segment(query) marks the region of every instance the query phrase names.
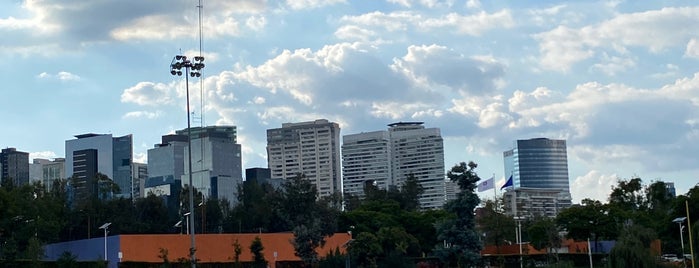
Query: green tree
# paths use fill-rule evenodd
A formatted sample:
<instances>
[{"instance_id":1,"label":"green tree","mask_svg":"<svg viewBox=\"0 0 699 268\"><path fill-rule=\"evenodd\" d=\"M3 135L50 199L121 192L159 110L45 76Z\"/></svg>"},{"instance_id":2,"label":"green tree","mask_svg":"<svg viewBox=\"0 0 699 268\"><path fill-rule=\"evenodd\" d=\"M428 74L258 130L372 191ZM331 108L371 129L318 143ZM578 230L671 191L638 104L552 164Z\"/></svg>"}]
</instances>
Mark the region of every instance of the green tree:
<instances>
[{"instance_id":1,"label":"green tree","mask_svg":"<svg viewBox=\"0 0 699 268\"><path fill-rule=\"evenodd\" d=\"M615 268L636 267L641 268L652 267L656 267L655 259L651 253L650 248L650 242L655 239L655 235L651 229L636 225L629 226L626 226L620 235L614 248L611 250L608 263L610 268Z\"/></svg>"},{"instance_id":2,"label":"green tree","mask_svg":"<svg viewBox=\"0 0 699 268\"><path fill-rule=\"evenodd\" d=\"M354 240L349 245L349 249L350 253L356 264L360 267L377 267L377 258L383 254L383 251L379 239L373 234L368 232L364 232L357 235Z\"/></svg>"},{"instance_id":3,"label":"green tree","mask_svg":"<svg viewBox=\"0 0 699 268\"><path fill-rule=\"evenodd\" d=\"M287 225L291 227L294 234L293 242L295 250L295 254L301 258L307 265L312 265L318 261L318 257L315 249L325 244L325 236L333 234L337 229L337 212L331 199L327 199L316 201L317 193L316 187L301 174L295 177L286 181L283 186L283 189L275 203L281 218L286 220Z\"/></svg>"},{"instance_id":4,"label":"green tree","mask_svg":"<svg viewBox=\"0 0 699 268\"><path fill-rule=\"evenodd\" d=\"M420 183L415 175L411 173L407 177L401 186L400 191L400 197L399 201L401 204L401 208L408 211L415 211L419 209L420 205L419 201L420 197L424 192L424 187Z\"/></svg>"},{"instance_id":5,"label":"green tree","mask_svg":"<svg viewBox=\"0 0 699 268\"><path fill-rule=\"evenodd\" d=\"M236 268L238 268L242 267L242 265L240 261L240 257L242 253L242 248L238 240L239 239L235 239L232 244L234 250L233 254L234 252L233 258L234 262L233 266Z\"/></svg>"},{"instance_id":6,"label":"green tree","mask_svg":"<svg viewBox=\"0 0 699 268\"><path fill-rule=\"evenodd\" d=\"M502 213L500 209L493 200L488 200L480 211L481 217L477 218L477 223L483 235L483 240L486 245L495 245L499 253L500 246L501 246L507 243L507 241L516 241L514 230L517 226L513 218Z\"/></svg>"},{"instance_id":7,"label":"green tree","mask_svg":"<svg viewBox=\"0 0 699 268\"><path fill-rule=\"evenodd\" d=\"M459 185L460 191L456 199L448 202L445 206L446 211L452 213L456 217L445 220L439 223L437 228L438 238L444 242L437 245L436 253L444 262L451 263L456 263L458 267L469 267L478 265L480 262L480 252L482 245L479 241L479 237L475 229L475 220L474 211L476 207L480 202L479 198L474 192L477 183L480 179L475 170L477 164L473 162L466 163L462 162L452 167L447 174L448 178Z\"/></svg>"},{"instance_id":8,"label":"green tree","mask_svg":"<svg viewBox=\"0 0 699 268\"><path fill-rule=\"evenodd\" d=\"M249 248L253 257L252 267L255 268L266 268L268 262L266 260L263 253L264 249L264 247L260 238L256 236L254 240L252 242Z\"/></svg>"}]
</instances>

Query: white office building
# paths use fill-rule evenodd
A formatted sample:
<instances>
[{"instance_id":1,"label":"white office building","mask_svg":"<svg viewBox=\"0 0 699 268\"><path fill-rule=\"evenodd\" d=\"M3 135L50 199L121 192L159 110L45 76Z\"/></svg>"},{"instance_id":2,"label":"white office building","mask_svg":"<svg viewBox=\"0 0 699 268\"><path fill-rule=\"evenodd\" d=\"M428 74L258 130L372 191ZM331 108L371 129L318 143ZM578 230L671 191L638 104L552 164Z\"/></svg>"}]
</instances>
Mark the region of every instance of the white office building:
<instances>
[{"instance_id":1,"label":"white office building","mask_svg":"<svg viewBox=\"0 0 699 268\"><path fill-rule=\"evenodd\" d=\"M111 179L119 186L120 190L119 196L130 198L132 195L132 170L131 172L133 152L132 135L127 135L119 137L114 137L110 134L99 134L87 133L89 134L75 135L76 139L68 140L65 143L65 176L69 178L75 174L78 181L85 183L93 179L96 173L100 173L105 175ZM95 189L84 188L90 193ZM79 157L77 162L75 157Z\"/></svg>"},{"instance_id":2,"label":"white office building","mask_svg":"<svg viewBox=\"0 0 699 268\"><path fill-rule=\"evenodd\" d=\"M364 184L371 183L383 189L393 186L399 186L403 184L408 176L415 176L425 190L420 199L420 204L423 209L433 209L440 208L444 205L446 198L443 142L439 128L425 128L422 122L401 122L390 124L388 131L379 131L347 135L343 137L343 168L345 188L344 193L363 196Z\"/></svg>"},{"instance_id":3,"label":"white office building","mask_svg":"<svg viewBox=\"0 0 699 268\"><path fill-rule=\"evenodd\" d=\"M381 189L386 189L394 183L392 174L391 161L391 145L390 136L388 131L375 131L366 133L352 134L343 136L342 153L343 183L344 193L364 198L364 187L368 184L374 185Z\"/></svg>"},{"instance_id":4,"label":"white office building","mask_svg":"<svg viewBox=\"0 0 699 268\"><path fill-rule=\"evenodd\" d=\"M342 188L340 150L339 124L323 119L313 121L297 123L284 123L281 128L267 129L267 143L268 165L273 179L290 179L302 173L306 179L316 186L319 197L329 196L335 193L342 193Z\"/></svg>"}]
</instances>

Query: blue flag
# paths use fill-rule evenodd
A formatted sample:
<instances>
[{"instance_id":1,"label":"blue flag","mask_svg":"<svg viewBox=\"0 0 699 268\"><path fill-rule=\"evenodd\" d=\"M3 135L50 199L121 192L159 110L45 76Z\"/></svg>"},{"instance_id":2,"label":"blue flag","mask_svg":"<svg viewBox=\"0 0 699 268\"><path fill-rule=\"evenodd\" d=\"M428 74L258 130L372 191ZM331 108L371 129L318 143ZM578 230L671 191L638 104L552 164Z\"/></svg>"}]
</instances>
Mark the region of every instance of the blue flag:
<instances>
[{"instance_id":1,"label":"blue flag","mask_svg":"<svg viewBox=\"0 0 699 268\"><path fill-rule=\"evenodd\" d=\"M513 186L513 176L511 175L504 185L501 188L501 190L507 187Z\"/></svg>"},{"instance_id":2,"label":"blue flag","mask_svg":"<svg viewBox=\"0 0 699 268\"><path fill-rule=\"evenodd\" d=\"M479 183L477 188L479 193L480 192L495 188L494 187L494 177L490 177L492 178L483 181Z\"/></svg>"}]
</instances>

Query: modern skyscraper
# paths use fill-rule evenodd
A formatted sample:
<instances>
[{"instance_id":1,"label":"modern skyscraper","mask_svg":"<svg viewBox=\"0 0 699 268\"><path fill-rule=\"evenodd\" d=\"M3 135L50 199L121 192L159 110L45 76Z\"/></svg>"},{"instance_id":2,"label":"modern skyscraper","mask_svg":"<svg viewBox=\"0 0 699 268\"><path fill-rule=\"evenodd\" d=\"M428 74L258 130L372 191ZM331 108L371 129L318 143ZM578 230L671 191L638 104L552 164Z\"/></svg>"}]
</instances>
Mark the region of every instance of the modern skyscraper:
<instances>
[{"instance_id":1,"label":"modern skyscraper","mask_svg":"<svg viewBox=\"0 0 699 268\"><path fill-rule=\"evenodd\" d=\"M54 160L35 158L30 166L30 181L37 181L41 182L45 189L49 191L52 189L54 181L58 179L65 179L65 158L55 158Z\"/></svg>"},{"instance_id":2,"label":"modern skyscraper","mask_svg":"<svg viewBox=\"0 0 699 268\"><path fill-rule=\"evenodd\" d=\"M65 174L67 178L74 176L80 180L93 180L96 173L104 174L119 186L120 191L117 195L128 198L132 197L132 174L131 169L132 165L133 149L132 135L127 135L119 137L114 137L110 134L99 134L87 133L89 134L75 135L76 139L66 141L65 160Z\"/></svg>"},{"instance_id":3,"label":"modern skyscraper","mask_svg":"<svg viewBox=\"0 0 699 268\"><path fill-rule=\"evenodd\" d=\"M226 199L232 204L236 203L238 186L243 181L242 170L241 144L237 144L237 131L235 126L209 126L207 127L195 127L191 129L192 137L191 150L192 154L192 168L193 184L196 189L201 192L207 197L212 197L220 199ZM182 185L189 184L189 170L188 157L184 157L184 173L181 177ZM186 129L175 132L179 135L187 135L188 131ZM185 147L184 155L188 156L190 148Z\"/></svg>"},{"instance_id":4,"label":"modern skyscraper","mask_svg":"<svg viewBox=\"0 0 699 268\"><path fill-rule=\"evenodd\" d=\"M342 193L342 188L340 150L339 124L323 119L313 121L296 123L284 123L281 128L267 129L267 143L268 165L273 179L289 179L301 174L305 175L305 178L315 185L320 197L329 196L334 193Z\"/></svg>"},{"instance_id":5,"label":"modern skyscraper","mask_svg":"<svg viewBox=\"0 0 699 268\"><path fill-rule=\"evenodd\" d=\"M26 152L17 151L16 148L7 148L0 151L0 165L1 169L0 176L0 180L4 182L6 180L11 180L15 186L25 185L29 183L29 154Z\"/></svg>"},{"instance_id":6,"label":"modern skyscraper","mask_svg":"<svg viewBox=\"0 0 699 268\"><path fill-rule=\"evenodd\" d=\"M533 216L537 214L547 216L555 216L562 209L571 205L568 171L566 141L543 138L537 138L526 140L517 140L513 149L503 152L505 171L505 177L513 179L513 187L509 188L504 197L510 206L506 206L506 212L516 216Z\"/></svg>"},{"instance_id":7,"label":"modern skyscraper","mask_svg":"<svg viewBox=\"0 0 699 268\"><path fill-rule=\"evenodd\" d=\"M428 209L440 208L444 205L446 197L443 141L438 128L425 128L422 122L401 122L390 124L388 131L378 131L348 135L344 136L342 149L344 182L345 186L344 192L355 195L364 196L364 187L368 182L384 189L393 186L400 187L408 176L415 176L425 190L420 199L421 208Z\"/></svg>"}]
</instances>

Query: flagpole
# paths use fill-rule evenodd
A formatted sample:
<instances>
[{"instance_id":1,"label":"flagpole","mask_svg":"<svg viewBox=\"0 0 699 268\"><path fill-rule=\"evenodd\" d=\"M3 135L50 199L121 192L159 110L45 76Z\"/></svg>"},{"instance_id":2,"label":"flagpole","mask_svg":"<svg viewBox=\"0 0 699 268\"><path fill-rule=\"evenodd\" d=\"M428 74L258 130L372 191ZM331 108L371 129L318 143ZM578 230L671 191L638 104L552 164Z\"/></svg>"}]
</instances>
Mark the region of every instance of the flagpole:
<instances>
[{"instance_id":1,"label":"flagpole","mask_svg":"<svg viewBox=\"0 0 699 268\"><path fill-rule=\"evenodd\" d=\"M497 188L495 184L494 177L495 175L494 172L492 177L493 179L493 184L494 196L495 194L494 198L494 202L495 206L494 210L497 212L497 207L498 209L497 203L498 205L497 196Z\"/></svg>"}]
</instances>

